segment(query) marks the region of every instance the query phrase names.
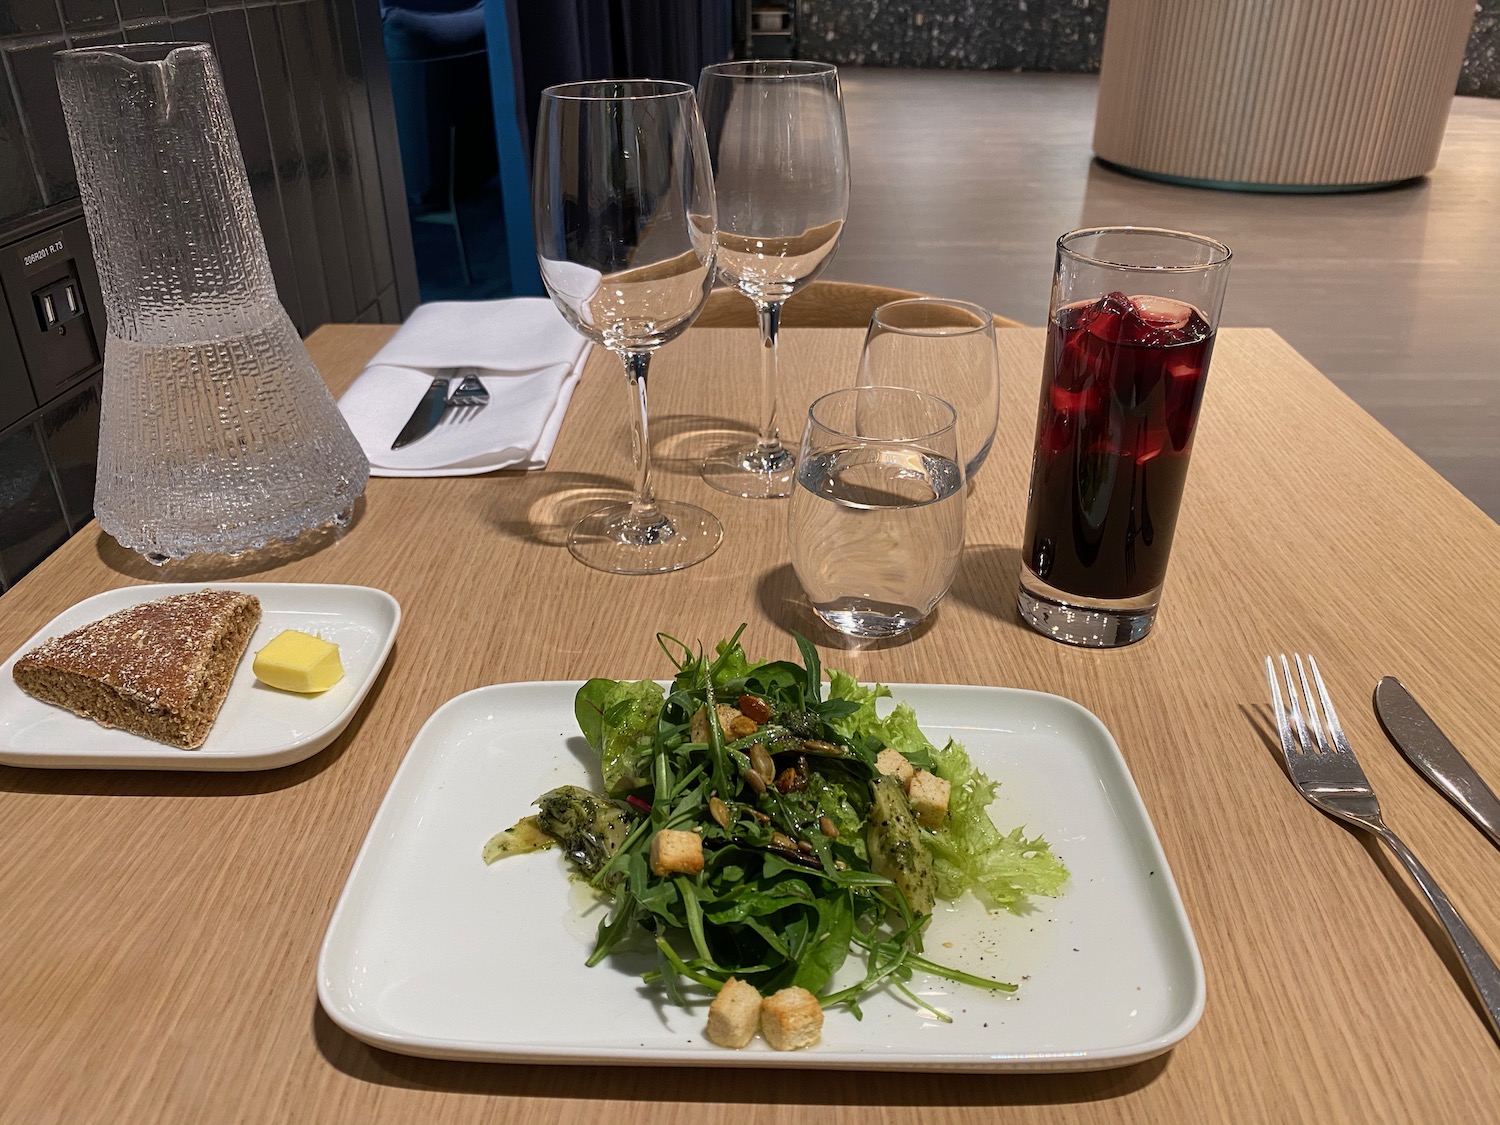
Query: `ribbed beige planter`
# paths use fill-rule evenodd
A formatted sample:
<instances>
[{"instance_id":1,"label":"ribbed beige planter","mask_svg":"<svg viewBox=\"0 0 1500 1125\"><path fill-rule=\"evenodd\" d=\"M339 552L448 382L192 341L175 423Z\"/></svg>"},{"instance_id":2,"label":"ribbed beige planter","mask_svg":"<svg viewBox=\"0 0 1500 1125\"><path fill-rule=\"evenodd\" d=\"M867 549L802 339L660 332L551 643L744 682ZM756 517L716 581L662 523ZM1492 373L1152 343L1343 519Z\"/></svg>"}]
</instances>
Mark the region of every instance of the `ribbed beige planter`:
<instances>
[{"instance_id":1,"label":"ribbed beige planter","mask_svg":"<svg viewBox=\"0 0 1500 1125\"><path fill-rule=\"evenodd\" d=\"M1101 159L1141 175L1198 185L1256 190L1331 191L1376 187L1427 174L1435 165L1474 14L1474 0L1109 0L1093 149Z\"/></svg>"}]
</instances>

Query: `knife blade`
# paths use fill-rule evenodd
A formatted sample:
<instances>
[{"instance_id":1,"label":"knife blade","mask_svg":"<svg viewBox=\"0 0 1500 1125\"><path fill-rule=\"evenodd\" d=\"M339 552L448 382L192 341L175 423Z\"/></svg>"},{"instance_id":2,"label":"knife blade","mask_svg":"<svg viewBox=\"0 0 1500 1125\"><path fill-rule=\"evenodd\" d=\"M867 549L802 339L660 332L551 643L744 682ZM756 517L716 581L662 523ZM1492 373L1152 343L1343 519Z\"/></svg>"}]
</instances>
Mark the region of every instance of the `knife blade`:
<instances>
[{"instance_id":1,"label":"knife blade","mask_svg":"<svg viewBox=\"0 0 1500 1125\"><path fill-rule=\"evenodd\" d=\"M1403 755L1431 784L1446 796L1495 843L1500 847L1500 800L1459 751L1442 732L1398 679L1388 676L1380 679L1375 692L1375 707L1379 718L1388 735Z\"/></svg>"},{"instance_id":2,"label":"knife blade","mask_svg":"<svg viewBox=\"0 0 1500 1125\"><path fill-rule=\"evenodd\" d=\"M400 449L429 434L437 425L446 410L449 378L439 377L434 379L391 446L392 450Z\"/></svg>"}]
</instances>

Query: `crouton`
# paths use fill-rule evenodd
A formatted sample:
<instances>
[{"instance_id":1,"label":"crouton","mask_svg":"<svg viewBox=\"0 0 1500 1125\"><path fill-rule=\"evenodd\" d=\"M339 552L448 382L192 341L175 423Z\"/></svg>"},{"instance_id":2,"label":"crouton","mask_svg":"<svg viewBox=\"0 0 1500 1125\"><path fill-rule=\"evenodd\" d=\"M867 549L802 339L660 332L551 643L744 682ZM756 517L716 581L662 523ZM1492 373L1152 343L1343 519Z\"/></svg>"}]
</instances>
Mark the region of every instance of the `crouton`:
<instances>
[{"instance_id":1,"label":"crouton","mask_svg":"<svg viewBox=\"0 0 1500 1125\"><path fill-rule=\"evenodd\" d=\"M701 706L689 719L689 736L692 741L698 743L711 743L711 735L706 706Z\"/></svg>"},{"instance_id":2,"label":"crouton","mask_svg":"<svg viewBox=\"0 0 1500 1125\"><path fill-rule=\"evenodd\" d=\"M709 1007L707 1025L707 1036L714 1043L727 1048L742 1048L750 1042L758 1030L762 1003L761 994L751 985L732 976L722 987Z\"/></svg>"},{"instance_id":3,"label":"crouton","mask_svg":"<svg viewBox=\"0 0 1500 1125\"><path fill-rule=\"evenodd\" d=\"M907 797L913 813L923 827L933 830L941 827L946 817L951 794L951 786L949 782L925 770L917 770L906 784Z\"/></svg>"},{"instance_id":4,"label":"crouton","mask_svg":"<svg viewBox=\"0 0 1500 1125\"><path fill-rule=\"evenodd\" d=\"M721 733L730 738L742 737L758 728L753 721L745 718L738 709L727 704L715 704L715 711ZM712 739L708 715L706 707L700 707L689 719L689 735L692 741L700 743L710 743ZM736 723L740 722L740 734L733 733L732 729Z\"/></svg>"},{"instance_id":5,"label":"crouton","mask_svg":"<svg viewBox=\"0 0 1500 1125\"><path fill-rule=\"evenodd\" d=\"M695 875L703 871L704 863L701 837L694 832L668 829L660 829L653 835L650 846L649 865L652 872L661 878L671 874L684 874Z\"/></svg>"},{"instance_id":6,"label":"crouton","mask_svg":"<svg viewBox=\"0 0 1500 1125\"><path fill-rule=\"evenodd\" d=\"M762 1002L760 1010L760 1030L767 1042L776 1050L795 1050L811 1046L819 1042L823 1020L823 1013L817 998L809 991L800 987L791 987L780 990Z\"/></svg>"},{"instance_id":7,"label":"crouton","mask_svg":"<svg viewBox=\"0 0 1500 1125\"><path fill-rule=\"evenodd\" d=\"M897 750L888 747L881 750L877 756L876 767L879 772L885 775L895 777L905 787L915 773L914 769L906 757Z\"/></svg>"}]
</instances>

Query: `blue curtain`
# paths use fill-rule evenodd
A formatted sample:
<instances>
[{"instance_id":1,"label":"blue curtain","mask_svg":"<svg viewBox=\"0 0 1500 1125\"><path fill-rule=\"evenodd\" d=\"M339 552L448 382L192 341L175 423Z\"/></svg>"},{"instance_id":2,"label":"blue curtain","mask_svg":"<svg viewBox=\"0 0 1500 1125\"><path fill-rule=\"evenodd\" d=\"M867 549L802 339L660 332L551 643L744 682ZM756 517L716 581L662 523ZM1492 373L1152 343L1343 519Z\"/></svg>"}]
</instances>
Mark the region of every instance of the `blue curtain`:
<instances>
[{"instance_id":1,"label":"blue curtain","mask_svg":"<svg viewBox=\"0 0 1500 1125\"><path fill-rule=\"evenodd\" d=\"M515 29L526 117L527 145L534 130L540 94L545 87L559 83L612 78L659 78L696 84L701 67L732 57L732 0L511 0L515 10Z\"/></svg>"}]
</instances>

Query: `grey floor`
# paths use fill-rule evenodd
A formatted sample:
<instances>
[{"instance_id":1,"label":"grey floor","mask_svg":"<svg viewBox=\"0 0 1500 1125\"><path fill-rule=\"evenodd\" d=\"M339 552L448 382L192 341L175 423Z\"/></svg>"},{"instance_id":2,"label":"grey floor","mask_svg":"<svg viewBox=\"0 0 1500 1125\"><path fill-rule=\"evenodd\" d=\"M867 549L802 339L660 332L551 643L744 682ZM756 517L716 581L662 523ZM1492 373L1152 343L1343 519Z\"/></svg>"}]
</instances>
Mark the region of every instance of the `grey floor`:
<instances>
[{"instance_id":1,"label":"grey floor","mask_svg":"<svg viewBox=\"0 0 1500 1125\"><path fill-rule=\"evenodd\" d=\"M1231 193L1161 185L1111 171L1093 162L1090 149L1097 81L1093 76L845 69L843 76L851 146L853 188L849 223L828 277L890 285L972 300L1026 323L1045 323L1054 238L1078 226L1123 223L1183 228L1218 237L1236 252L1223 319L1227 326L1270 326L1494 519L1500 520L1500 372L1494 340L1500 336L1500 265L1500 100L1456 99L1437 167L1428 179L1382 192L1309 196Z\"/></svg>"}]
</instances>

